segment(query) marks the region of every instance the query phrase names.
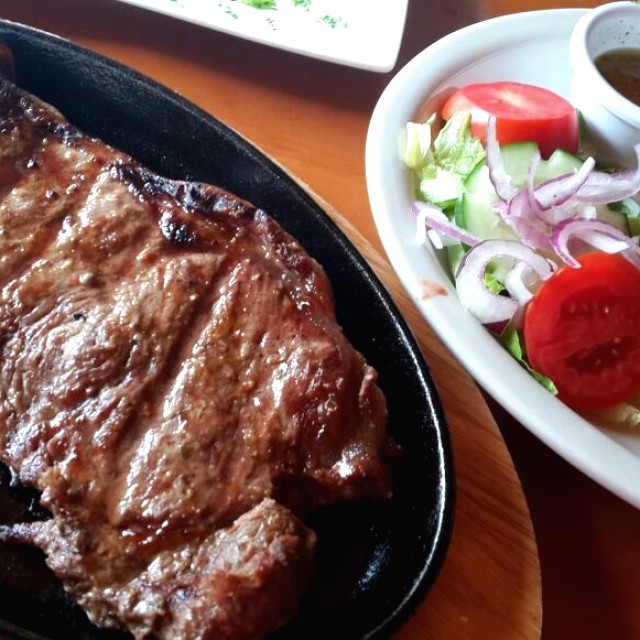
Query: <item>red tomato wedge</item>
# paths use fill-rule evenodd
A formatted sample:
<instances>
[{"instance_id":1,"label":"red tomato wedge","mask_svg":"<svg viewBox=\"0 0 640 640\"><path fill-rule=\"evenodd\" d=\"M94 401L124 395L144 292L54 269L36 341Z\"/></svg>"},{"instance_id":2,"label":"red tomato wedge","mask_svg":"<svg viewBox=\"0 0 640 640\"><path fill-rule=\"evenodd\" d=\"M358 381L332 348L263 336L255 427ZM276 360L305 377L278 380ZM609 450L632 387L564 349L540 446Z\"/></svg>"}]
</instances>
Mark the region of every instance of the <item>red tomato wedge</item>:
<instances>
[{"instance_id":1,"label":"red tomato wedge","mask_svg":"<svg viewBox=\"0 0 640 640\"><path fill-rule=\"evenodd\" d=\"M468 84L457 90L446 102L441 111L442 117L447 120L458 111L468 111L471 115L471 133L485 143L487 124L490 114L496 117L496 135L500 144L525 141L536 142L543 157L548 158L554 150L560 148L572 153L577 153L579 142L579 125L576 110L567 100L555 93L544 88L515 82L497 82Z\"/></svg>"},{"instance_id":2,"label":"red tomato wedge","mask_svg":"<svg viewBox=\"0 0 640 640\"><path fill-rule=\"evenodd\" d=\"M580 257L581 268L563 267L542 284L527 307L524 320L524 343L529 362L534 369L550 378L557 386L559 399L577 410L604 409L628 400L640 390L640 270L620 255L593 251Z\"/></svg>"}]
</instances>

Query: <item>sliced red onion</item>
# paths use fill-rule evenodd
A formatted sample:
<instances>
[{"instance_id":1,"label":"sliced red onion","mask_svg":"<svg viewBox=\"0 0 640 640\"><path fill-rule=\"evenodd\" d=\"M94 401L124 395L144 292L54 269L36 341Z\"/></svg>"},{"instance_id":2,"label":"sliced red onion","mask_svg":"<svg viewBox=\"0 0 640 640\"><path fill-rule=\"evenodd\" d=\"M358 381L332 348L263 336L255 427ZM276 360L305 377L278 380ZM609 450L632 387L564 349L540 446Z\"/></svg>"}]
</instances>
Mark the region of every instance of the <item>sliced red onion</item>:
<instances>
[{"instance_id":1,"label":"sliced red onion","mask_svg":"<svg viewBox=\"0 0 640 640\"><path fill-rule=\"evenodd\" d=\"M594 205L586 204L579 207L576 217L577 218L585 220L593 220L597 219L597 209Z\"/></svg>"},{"instance_id":2,"label":"sliced red onion","mask_svg":"<svg viewBox=\"0 0 640 640\"><path fill-rule=\"evenodd\" d=\"M522 305L526 305L530 300L543 280L533 270L528 263L521 261L517 261L511 269L509 270L504 279L504 285L509 294Z\"/></svg>"},{"instance_id":3,"label":"sliced red onion","mask_svg":"<svg viewBox=\"0 0 640 640\"><path fill-rule=\"evenodd\" d=\"M640 259L638 255L638 240L627 236L621 231L609 223L599 220L571 219L556 225L551 233L551 243L554 251L566 264L578 268L580 264L568 247L571 240L578 240L604 252L611 253L622 253L629 259L640 266Z\"/></svg>"},{"instance_id":4,"label":"sliced red onion","mask_svg":"<svg viewBox=\"0 0 640 640\"><path fill-rule=\"evenodd\" d=\"M611 174L597 171L593 171L585 183L573 197L577 200L594 204L606 204L623 200L637 194L640 190L640 145L636 145L635 150L639 165L633 170L624 170Z\"/></svg>"},{"instance_id":5,"label":"sliced red onion","mask_svg":"<svg viewBox=\"0 0 640 640\"><path fill-rule=\"evenodd\" d=\"M451 222L444 212L437 207L423 202L417 201L413 203L412 210L418 218L418 227L417 240L423 243L426 239L426 226L428 226L442 236L450 238L456 242L462 243L473 247L481 241L477 238L465 230ZM449 243L444 239L442 239L442 247Z\"/></svg>"},{"instance_id":6,"label":"sliced red onion","mask_svg":"<svg viewBox=\"0 0 640 640\"><path fill-rule=\"evenodd\" d=\"M531 160L528 172L527 181L528 186L531 191L534 188L535 178L539 164L541 160L541 155L539 151L536 151L533 156Z\"/></svg>"},{"instance_id":7,"label":"sliced red onion","mask_svg":"<svg viewBox=\"0 0 640 640\"><path fill-rule=\"evenodd\" d=\"M507 202L509 202L520 190L512 184L511 178L505 169L503 164L496 132L496 121L495 117L489 117L487 128L486 145L486 161L490 180L499 198Z\"/></svg>"},{"instance_id":8,"label":"sliced red onion","mask_svg":"<svg viewBox=\"0 0 640 640\"><path fill-rule=\"evenodd\" d=\"M526 245L538 250L547 251L551 250L550 236L550 226L575 214L553 206L555 201L549 199L548 195L539 202L537 196L538 187L534 187L534 178L538 164L541 159L539 152L533 156L528 173L528 187L520 190L513 186L510 179L503 166L499 146L495 137L495 124L490 121L488 126L487 141L487 163L491 180L499 198L493 207L518 234ZM579 185L584 183L591 163L587 163L583 173L575 184L573 173L563 177L563 181L548 187L548 191L561 196L558 200L566 200L569 194L575 193ZM563 191L559 192L556 186L562 186Z\"/></svg>"},{"instance_id":9,"label":"sliced red onion","mask_svg":"<svg viewBox=\"0 0 640 640\"><path fill-rule=\"evenodd\" d=\"M533 178L537 161L534 155L529 172L528 187L520 191L510 200L506 209L500 209L505 220L520 236L525 244L535 249L543 251L559 251L559 257L569 264L578 264L561 241L559 245L550 238L564 236L560 232L569 221L590 220L595 218L596 212L593 204L581 201L575 197L594 174L594 159L587 159L577 172L554 178L534 187ZM590 230L582 239L598 249L603 242L608 251L623 250L619 244L615 249L611 246L610 234L606 232L610 225ZM587 228L578 226L578 232ZM558 224L560 228L556 231Z\"/></svg>"},{"instance_id":10,"label":"sliced red onion","mask_svg":"<svg viewBox=\"0 0 640 640\"><path fill-rule=\"evenodd\" d=\"M530 192L525 189L512 198L503 214L503 218L507 224L513 228L525 244L531 248L546 251L551 250L551 245L549 237L549 229L545 222L537 214L537 205L532 200Z\"/></svg>"},{"instance_id":11,"label":"sliced red onion","mask_svg":"<svg viewBox=\"0 0 640 640\"><path fill-rule=\"evenodd\" d=\"M637 268L640 269L640 256L638 250L638 245L636 245L628 248L622 251L621 254L623 256ZM638 239L636 236L635 240L637 241Z\"/></svg>"},{"instance_id":12,"label":"sliced red onion","mask_svg":"<svg viewBox=\"0 0 640 640\"><path fill-rule=\"evenodd\" d=\"M531 299L543 280L531 268L525 261L517 261L514 265L507 273L504 279L504 286L511 297L517 301L519 305L511 320L517 328L521 328L524 313L524 309L526 305Z\"/></svg>"},{"instance_id":13,"label":"sliced red onion","mask_svg":"<svg viewBox=\"0 0 640 640\"><path fill-rule=\"evenodd\" d=\"M520 287L516 286L514 279L532 271L539 280L544 280L551 275L552 270L548 261L532 249L517 241L497 240L487 240L481 242L467 252L459 268L456 279L457 292L462 305L483 324L491 324L509 321L521 309L523 296ZM512 278L507 275L512 291L517 292L517 297L498 295L491 292L485 287L484 276L488 265L498 258L507 258L512 260L512 266L522 261L526 266L524 270L520 268Z\"/></svg>"},{"instance_id":14,"label":"sliced red onion","mask_svg":"<svg viewBox=\"0 0 640 640\"><path fill-rule=\"evenodd\" d=\"M587 181L592 172L596 161L592 158L588 158L582 165L578 171L553 178L546 181L533 188L533 193L536 201L543 210L547 210L562 205L575 195L579 190Z\"/></svg>"}]
</instances>

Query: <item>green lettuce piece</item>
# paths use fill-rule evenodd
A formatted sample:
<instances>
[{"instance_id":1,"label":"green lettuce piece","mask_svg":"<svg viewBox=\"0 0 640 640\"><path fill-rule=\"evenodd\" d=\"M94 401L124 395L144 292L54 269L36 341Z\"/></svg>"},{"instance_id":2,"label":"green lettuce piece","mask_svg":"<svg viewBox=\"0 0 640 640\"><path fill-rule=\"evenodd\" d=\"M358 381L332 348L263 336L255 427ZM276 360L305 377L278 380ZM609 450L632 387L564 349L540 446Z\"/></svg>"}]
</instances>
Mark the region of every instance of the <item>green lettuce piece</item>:
<instances>
[{"instance_id":1,"label":"green lettuce piece","mask_svg":"<svg viewBox=\"0 0 640 640\"><path fill-rule=\"evenodd\" d=\"M424 123L409 122L406 127L406 139L403 156L406 165L413 173L416 180L418 196L425 201L436 205L444 209L450 209L464 192L464 183L466 178L479 162L484 159L486 153L480 141L471 135L470 124L470 114L466 112L458 112L449 120L433 139L433 124L435 120L433 116Z\"/></svg>"},{"instance_id":2,"label":"green lettuce piece","mask_svg":"<svg viewBox=\"0 0 640 640\"><path fill-rule=\"evenodd\" d=\"M432 128L430 120L424 123L407 122L406 127L406 140L403 160L406 166L413 171L418 171L426 165L433 165L433 155L431 147L432 140L431 135Z\"/></svg>"},{"instance_id":3,"label":"green lettuce piece","mask_svg":"<svg viewBox=\"0 0 640 640\"><path fill-rule=\"evenodd\" d=\"M431 164L424 167L421 173L418 188L419 194L423 200L430 203L437 204L444 209L452 207L457 201L464 190L463 180L460 176L441 167L435 164Z\"/></svg>"},{"instance_id":4,"label":"green lettuce piece","mask_svg":"<svg viewBox=\"0 0 640 640\"><path fill-rule=\"evenodd\" d=\"M437 165L462 177L466 178L479 162L485 158L486 152L481 142L471 134L470 123L471 118L468 112L461 111L454 114L442 129L436 137L433 144L435 161Z\"/></svg>"},{"instance_id":5,"label":"green lettuce piece","mask_svg":"<svg viewBox=\"0 0 640 640\"><path fill-rule=\"evenodd\" d=\"M499 294L505 291L505 287L493 268L492 269L491 264L484 274L484 284L486 289L492 293Z\"/></svg>"},{"instance_id":6,"label":"green lettuce piece","mask_svg":"<svg viewBox=\"0 0 640 640\"><path fill-rule=\"evenodd\" d=\"M500 341L503 346L518 363L525 368L528 373L554 395L558 393L555 383L549 378L532 369L526 359L522 345L520 334L513 325L509 324L500 336Z\"/></svg>"}]
</instances>

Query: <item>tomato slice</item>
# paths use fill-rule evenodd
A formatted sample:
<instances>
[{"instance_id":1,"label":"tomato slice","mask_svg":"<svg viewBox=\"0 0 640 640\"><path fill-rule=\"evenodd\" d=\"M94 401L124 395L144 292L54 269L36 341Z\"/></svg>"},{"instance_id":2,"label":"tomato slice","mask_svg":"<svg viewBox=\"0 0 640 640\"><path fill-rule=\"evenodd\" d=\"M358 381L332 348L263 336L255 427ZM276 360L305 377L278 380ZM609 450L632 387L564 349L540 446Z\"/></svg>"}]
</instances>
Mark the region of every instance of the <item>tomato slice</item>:
<instances>
[{"instance_id":1,"label":"tomato slice","mask_svg":"<svg viewBox=\"0 0 640 640\"><path fill-rule=\"evenodd\" d=\"M527 307L524 319L524 341L529 363L537 371L549 377L557 386L559 399L578 411L608 408L630 399L640 388L640 270L620 255L600 252L591 252L579 258L581 268L563 267L542 284Z\"/></svg>"},{"instance_id":2,"label":"tomato slice","mask_svg":"<svg viewBox=\"0 0 640 640\"><path fill-rule=\"evenodd\" d=\"M525 141L536 142L543 157L548 158L558 147L574 154L578 151L579 139L579 125L576 110L566 99L551 91L541 87L515 82L504 81L498 82L468 84L457 90L446 102L440 113L446 121L456 112L463 110L471 113L471 133L485 143L487 124L490 114L496 117L496 135L500 144Z\"/></svg>"}]
</instances>

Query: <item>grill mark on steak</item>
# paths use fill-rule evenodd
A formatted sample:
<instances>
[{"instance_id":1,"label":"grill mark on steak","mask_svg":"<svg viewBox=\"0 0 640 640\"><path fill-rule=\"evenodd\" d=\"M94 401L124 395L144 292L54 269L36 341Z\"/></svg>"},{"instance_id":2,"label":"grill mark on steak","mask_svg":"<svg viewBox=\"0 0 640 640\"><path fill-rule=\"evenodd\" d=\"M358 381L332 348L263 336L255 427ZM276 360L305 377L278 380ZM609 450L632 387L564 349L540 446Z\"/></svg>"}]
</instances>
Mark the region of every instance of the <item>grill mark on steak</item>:
<instances>
[{"instance_id":1,"label":"grill mark on steak","mask_svg":"<svg viewBox=\"0 0 640 640\"><path fill-rule=\"evenodd\" d=\"M391 489L388 462L396 448L386 434L386 405L373 371L347 341L335 319L333 293L322 268L265 212L215 186L162 179L117 150L80 133L57 112L0 79L0 180L0 269L0 455L23 482L39 488L52 520L0 530L0 540L37 544L47 553L47 561L95 623L131 631L138 638L260 638L282 624L294 613L310 579L315 534L298 520L308 512L338 500L389 497Z\"/></svg>"}]
</instances>

